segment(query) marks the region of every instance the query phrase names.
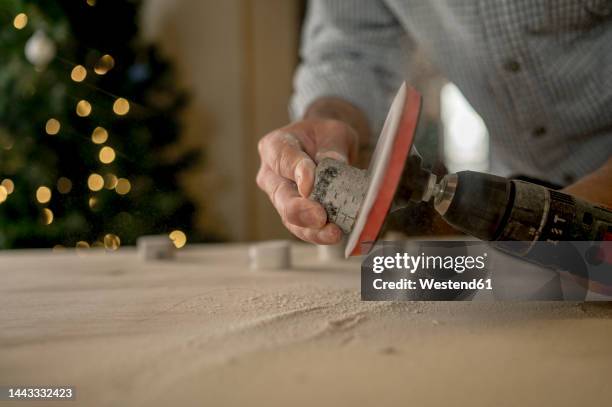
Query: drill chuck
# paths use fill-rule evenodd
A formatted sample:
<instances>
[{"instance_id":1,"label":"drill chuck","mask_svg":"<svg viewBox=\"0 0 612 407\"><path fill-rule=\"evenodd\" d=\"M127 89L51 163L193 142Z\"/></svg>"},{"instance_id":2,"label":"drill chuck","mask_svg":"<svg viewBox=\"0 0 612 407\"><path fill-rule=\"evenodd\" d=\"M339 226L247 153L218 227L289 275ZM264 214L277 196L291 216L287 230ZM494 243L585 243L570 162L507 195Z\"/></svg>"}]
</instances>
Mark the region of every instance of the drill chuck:
<instances>
[{"instance_id":1,"label":"drill chuck","mask_svg":"<svg viewBox=\"0 0 612 407\"><path fill-rule=\"evenodd\" d=\"M506 179L488 174L467 171L445 176L440 183L439 189L434 199L434 207L450 225L481 240L495 240L504 217L512 192L512 186Z\"/></svg>"}]
</instances>

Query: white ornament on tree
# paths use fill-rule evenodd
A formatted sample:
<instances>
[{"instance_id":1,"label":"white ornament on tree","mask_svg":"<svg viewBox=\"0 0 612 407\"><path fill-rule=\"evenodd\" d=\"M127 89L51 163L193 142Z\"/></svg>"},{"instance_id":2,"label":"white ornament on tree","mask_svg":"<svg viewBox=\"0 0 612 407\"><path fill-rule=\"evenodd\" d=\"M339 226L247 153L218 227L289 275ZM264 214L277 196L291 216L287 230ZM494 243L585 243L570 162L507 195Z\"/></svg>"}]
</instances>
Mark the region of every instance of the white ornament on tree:
<instances>
[{"instance_id":1,"label":"white ornament on tree","mask_svg":"<svg viewBox=\"0 0 612 407\"><path fill-rule=\"evenodd\" d=\"M55 56L56 52L56 47L54 42L41 30L37 30L26 43L25 48L25 55L29 62L30 62L38 69L44 69Z\"/></svg>"}]
</instances>

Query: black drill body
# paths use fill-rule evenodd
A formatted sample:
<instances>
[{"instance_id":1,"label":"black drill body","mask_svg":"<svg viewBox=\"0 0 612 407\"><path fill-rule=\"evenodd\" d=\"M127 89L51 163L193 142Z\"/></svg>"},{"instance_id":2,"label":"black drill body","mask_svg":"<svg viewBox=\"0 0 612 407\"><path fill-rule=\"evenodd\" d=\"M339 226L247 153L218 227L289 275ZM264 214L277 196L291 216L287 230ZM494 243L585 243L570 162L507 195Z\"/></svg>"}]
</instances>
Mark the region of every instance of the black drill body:
<instances>
[{"instance_id":1,"label":"black drill body","mask_svg":"<svg viewBox=\"0 0 612 407\"><path fill-rule=\"evenodd\" d=\"M494 241L520 241L525 243L525 250L532 241L545 241L553 243L561 241L601 241L612 236L612 211L581 200L569 195L534 184L471 171L465 171L449 176L455 178L454 193L446 210L439 210L444 194L439 195L434 203L445 220L457 229L483 240ZM447 176L443 183L453 179Z\"/></svg>"},{"instance_id":2,"label":"black drill body","mask_svg":"<svg viewBox=\"0 0 612 407\"><path fill-rule=\"evenodd\" d=\"M586 242L612 240L612 211L565 194L539 185L476 172L467 171L447 176L442 180L440 191L433 204L441 215L450 225L463 232L483 240L492 241L494 246L537 263L560 270L566 269L573 263L568 261L567 242L577 241ZM544 246L533 242L548 242Z\"/></svg>"}]
</instances>

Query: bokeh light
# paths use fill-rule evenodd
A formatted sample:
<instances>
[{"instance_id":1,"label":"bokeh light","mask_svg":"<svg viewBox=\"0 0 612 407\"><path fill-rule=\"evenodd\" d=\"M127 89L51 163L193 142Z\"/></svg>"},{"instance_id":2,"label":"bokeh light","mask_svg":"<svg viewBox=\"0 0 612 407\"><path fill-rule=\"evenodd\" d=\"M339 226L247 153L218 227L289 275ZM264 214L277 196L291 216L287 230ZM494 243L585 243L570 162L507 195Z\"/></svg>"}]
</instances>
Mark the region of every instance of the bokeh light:
<instances>
[{"instance_id":1,"label":"bokeh light","mask_svg":"<svg viewBox=\"0 0 612 407\"><path fill-rule=\"evenodd\" d=\"M6 189L8 195L12 194L14 191L14 182L10 179L6 178L8 179L4 179L0 184L2 186Z\"/></svg>"},{"instance_id":2,"label":"bokeh light","mask_svg":"<svg viewBox=\"0 0 612 407\"><path fill-rule=\"evenodd\" d=\"M75 246L77 250L78 249L89 249L90 247L89 243L88 243L85 241L78 241Z\"/></svg>"},{"instance_id":3,"label":"bokeh light","mask_svg":"<svg viewBox=\"0 0 612 407\"><path fill-rule=\"evenodd\" d=\"M7 189L2 185L0 185L0 204L4 203L7 199L8 195L9 195Z\"/></svg>"},{"instance_id":4,"label":"bokeh light","mask_svg":"<svg viewBox=\"0 0 612 407\"><path fill-rule=\"evenodd\" d=\"M99 159L102 163L106 164L110 164L111 163L115 160L116 156L116 154L113 148L106 146L102 148L101 149L99 153Z\"/></svg>"},{"instance_id":5,"label":"bokeh light","mask_svg":"<svg viewBox=\"0 0 612 407\"><path fill-rule=\"evenodd\" d=\"M46 225L50 225L53 221L54 219L54 215L52 211L48 208L44 208L42 212L42 216L43 224Z\"/></svg>"},{"instance_id":6,"label":"bokeh light","mask_svg":"<svg viewBox=\"0 0 612 407\"><path fill-rule=\"evenodd\" d=\"M99 75L104 75L114 67L115 63L113 57L107 54L101 57L96 63L94 67L94 72Z\"/></svg>"},{"instance_id":7,"label":"bokeh light","mask_svg":"<svg viewBox=\"0 0 612 407\"><path fill-rule=\"evenodd\" d=\"M57 190L62 194L69 194L72 189L72 181L69 179L65 177L60 177L57 182Z\"/></svg>"},{"instance_id":8,"label":"bokeh light","mask_svg":"<svg viewBox=\"0 0 612 407\"><path fill-rule=\"evenodd\" d=\"M45 186L39 186L36 192L36 198L39 203L44 204L48 203L51 199L52 195L51 189Z\"/></svg>"},{"instance_id":9,"label":"bokeh light","mask_svg":"<svg viewBox=\"0 0 612 407\"><path fill-rule=\"evenodd\" d=\"M97 144L101 144L105 143L108 139L108 134L107 130L102 127L96 127L93 132L92 135L92 139L93 143Z\"/></svg>"},{"instance_id":10,"label":"bokeh light","mask_svg":"<svg viewBox=\"0 0 612 407\"><path fill-rule=\"evenodd\" d=\"M115 191L120 195L125 195L129 193L131 189L131 185L130 181L124 178L119 178L117 181L117 186L116 184Z\"/></svg>"},{"instance_id":11,"label":"bokeh light","mask_svg":"<svg viewBox=\"0 0 612 407\"><path fill-rule=\"evenodd\" d=\"M96 173L94 173L89 176L88 181L88 187L90 190L95 192L99 191L103 188L104 184L104 180L102 176Z\"/></svg>"},{"instance_id":12,"label":"bokeh light","mask_svg":"<svg viewBox=\"0 0 612 407\"><path fill-rule=\"evenodd\" d=\"M105 235L103 240L104 244L104 247L108 250L117 251L115 250L119 249L121 243L120 238L116 235L110 233Z\"/></svg>"},{"instance_id":13,"label":"bokeh light","mask_svg":"<svg viewBox=\"0 0 612 407\"><path fill-rule=\"evenodd\" d=\"M87 75L87 71L85 67L81 65L77 65L72 69L71 74L71 79L76 82L81 82L85 79Z\"/></svg>"},{"instance_id":14,"label":"bokeh light","mask_svg":"<svg viewBox=\"0 0 612 407\"><path fill-rule=\"evenodd\" d=\"M90 209L94 210L99 209L99 200L97 197L93 196L89 198L88 203Z\"/></svg>"},{"instance_id":15,"label":"bokeh light","mask_svg":"<svg viewBox=\"0 0 612 407\"><path fill-rule=\"evenodd\" d=\"M28 16L24 13L20 13L14 18L13 23L14 27L19 30L25 28L28 23Z\"/></svg>"},{"instance_id":16,"label":"bokeh light","mask_svg":"<svg viewBox=\"0 0 612 407\"><path fill-rule=\"evenodd\" d=\"M60 123L57 119L53 118L52 118L47 121L45 126L45 130L48 135L57 135L59 132L61 128L61 124Z\"/></svg>"},{"instance_id":17,"label":"bokeh light","mask_svg":"<svg viewBox=\"0 0 612 407\"><path fill-rule=\"evenodd\" d=\"M87 101L86 100L83 100L79 101L76 107L76 112L78 116L82 117L86 117L90 115L92 110L91 104Z\"/></svg>"},{"instance_id":18,"label":"bokeh light","mask_svg":"<svg viewBox=\"0 0 612 407\"><path fill-rule=\"evenodd\" d=\"M111 173L109 173L104 176L104 187L109 190L112 190L116 188L118 181L118 180L117 176Z\"/></svg>"},{"instance_id":19,"label":"bokeh light","mask_svg":"<svg viewBox=\"0 0 612 407\"><path fill-rule=\"evenodd\" d=\"M0 148L1 148L7 151L10 151L14 146L15 140L11 137L0 133Z\"/></svg>"},{"instance_id":20,"label":"bokeh light","mask_svg":"<svg viewBox=\"0 0 612 407\"><path fill-rule=\"evenodd\" d=\"M180 248L184 247L187 241L187 237L185 233L183 231L179 230L173 230L169 235L170 240L172 241L176 248Z\"/></svg>"},{"instance_id":21,"label":"bokeh light","mask_svg":"<svg viewBox=\"0 0 612 407\"><path fill-rule=\"evenodd\" d=\"M130 108L130 105L128 101L124 98L118 98L114 103L113 105L113 109L114 113L121 116L125 115L129 112Z\"/></svg>"}]
</instances>

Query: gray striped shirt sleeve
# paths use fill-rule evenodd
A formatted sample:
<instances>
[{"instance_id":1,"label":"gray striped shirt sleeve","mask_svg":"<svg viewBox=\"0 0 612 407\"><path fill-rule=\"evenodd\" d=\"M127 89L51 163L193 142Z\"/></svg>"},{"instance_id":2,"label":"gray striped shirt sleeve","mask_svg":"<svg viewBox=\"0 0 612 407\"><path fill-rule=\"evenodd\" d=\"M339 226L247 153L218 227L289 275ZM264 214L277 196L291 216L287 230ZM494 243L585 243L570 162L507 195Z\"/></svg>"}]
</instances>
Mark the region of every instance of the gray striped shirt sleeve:
<instances>
[{"instance_id":1,"label":"gray striped shirt sleeve","mask_svg":"<svg viewBox=\"0 0 612 407\"><path fill-rule=\"evenodd\" d=\"M294 119L301 118L309 106L316 100L323 97L339 97L351 103L362 110L368 117L373 134L377 134L381 128L393 95L404 77L406 33L382 0L311 0L302 38L301 55L302 61L295 75L294 84L295 91L291 103L291 114Z\"/></svg>"}]
</instances>

